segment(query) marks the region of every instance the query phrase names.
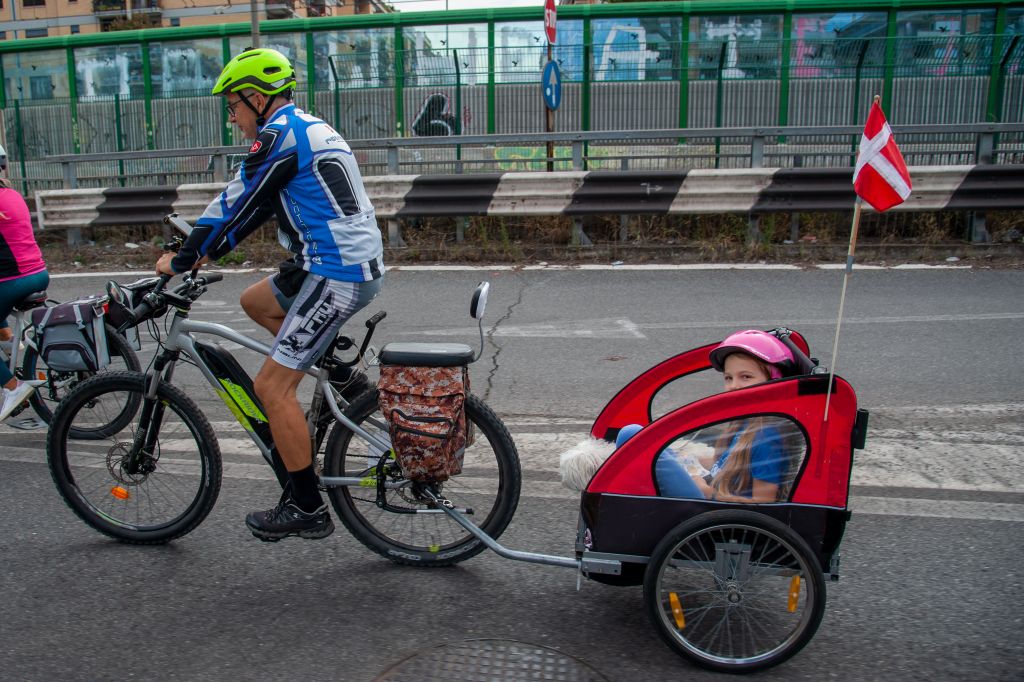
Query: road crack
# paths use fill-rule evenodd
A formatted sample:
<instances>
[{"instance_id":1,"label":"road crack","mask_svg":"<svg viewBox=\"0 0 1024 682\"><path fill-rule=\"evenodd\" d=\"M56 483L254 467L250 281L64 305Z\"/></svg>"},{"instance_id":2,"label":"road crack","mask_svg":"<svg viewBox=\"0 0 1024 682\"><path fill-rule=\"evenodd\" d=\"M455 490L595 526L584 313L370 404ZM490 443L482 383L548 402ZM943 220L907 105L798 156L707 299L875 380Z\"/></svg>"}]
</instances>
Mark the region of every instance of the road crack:
<instances>
[{"instance_id":1,"label":"road crack","mask_svg":"<svg viewBox=\"0 0 1024 682\"><path fill-rule=\"evenodd\" d=\"M490 357L490 367L488 371L485 389L482 398L484 402L488 402L494 383L495 377L500 367L499 358L503 348L494 338L497 331L502 324L512 318L515 308L522 303L525 292L529 285L525 282L521 276L516 276L519 287L516 300L507 306L504 313L485 333L486 343L492 350Z\"/></svg>"}]
</instances>

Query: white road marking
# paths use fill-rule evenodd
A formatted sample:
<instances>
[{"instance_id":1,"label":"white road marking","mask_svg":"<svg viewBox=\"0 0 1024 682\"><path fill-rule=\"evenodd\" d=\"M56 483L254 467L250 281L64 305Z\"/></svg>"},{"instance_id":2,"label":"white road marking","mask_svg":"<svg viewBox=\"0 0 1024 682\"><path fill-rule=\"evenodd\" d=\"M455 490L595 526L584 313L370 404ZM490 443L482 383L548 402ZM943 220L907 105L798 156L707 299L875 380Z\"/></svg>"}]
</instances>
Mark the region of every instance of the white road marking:
<instances>
[{"instance_id":1,"label":"white road marking","mask_svg":"<svg viewBox=\"0 0 1024 682\"><path fill-rule=\"evenodd\" d=\"M952 500L851 495L849 501L849 507L855 514L892 516L905 516L927 518L964 519L1012 522L1024 522L1024 504ZM580 493L563 487L558 481L544 481L528 480L523 483L522 498L577 500ZM223 476L228 479L259 480L273 480L275 476L271 468L264 463L257 463L226 461L223 465ZM41 463L42 458L40 452L21 448L7 448L0 456L0 461ZM197 462L167 458L160 462L165 470L181 475L195 474L198 469ZM484 478L467 476L459 479L461 485L474 489L486 489L490 481ZM96 469L103 468L102 461L91 464Z\"/></svg>"},{"instance_id":2,"label":"white road marking","mask_svg":"<svg viewBox=\"0 0 1024 682\"><path fill-rule=\"evenodd\" d=\"M1021 437L997 433L949 432L881 430L879 434L869 433L867 449L855 451L852 484L859 486L898 487L987 492L1024 492L1024 450ZM531 473L545 473L557 478L559 455L587 437L587 423L559 424L560 430L552 432L529 431L529 427L538 424L538 419L525 423L508 423L519 453L522 470ZM262 456L250 438L232 422L216 422L214 426L222 456L262 462ZM162 451L166 454L184 452L194 447L190 438L173 438L162 441ZM994 435L997 442L981 442L982 438ZM43 452L39 453L32 461L43 461Z\"/></svg>"},{"instance_id":3,"label":"white road marking","mask_svg":"<svg viewBox=\"0 0 1024 682\"><path fill-rule=\"evenodd\" d=\"M724 271L729 270L766 271L838 270L847 268L845 263L828 263L805 266L777 263L690 263L668 264L647 263L565 264L545 264L526 265L504 264L482 265L392 265L388 267L389 271L418 272L461 272L536 271L604 271L611 270L634 271ZM895 270L958 270L973 269L972 265L944 264L922 264L911 263L889 266L854 264L853 268L860 271ZM136 278L150 274L138 270L131 271L81 272L51 274L51 279L116 278ZM243 275L276 272L277 268L226 268L213 271L225 275Z\"/></svg>"},{"instance_id":4,"label":"white road marking","mask_svg":"<svg viewBox=\"0 0 1024 682\"><path fill-rule=\"evenodd\" d=\"M869 431L867 450L855 452L852 485L940 491L956 490L978 492L981 500L952 500L851 495L850 507L855 513L940 518L979 519L1016 522L1024 521L1024 504L984 501L984 492L1024 492L1024 425L1014 419L1024 411L1024 403L995 403L953 407L913 406L878 410L886 418L901 414L959 421L974 414L1009 417L1011 422L984 430L957 428L952 424L940 424L935 428L882 428ZM591 420L520 415L506 421L519 451L523 471L529 475L544 475L547 480L525 480L522 495L529 498L575 500L579 494L562 486L558 479L558 456L587 436ZM233 421L223 420L212 423L224 458L224 476L235 479L271 480L275 477L248 436ZM41 436L39 447L14 446L14 442L25 442L26 432L0 428L0 461L46 463ZM164 440L164 465L180 473L195 471L196 462L184 454L195 447L189 438ZM471 475L463 479L467 485L477 480ZM105 466L99 458L94 466Z\"/></svg>"},{"instance_id":5,"label":"white road marking","mask_svg":"<svg viewBox=\"0 0 1024 682\"><path fill-rule=\"evenodd\" d=\"M871 407L873 413L895 416L923 418L964 417L991 417L1024 416L1024 403L982 403L978 404L954 405L887 406ZM1021 429L1020 424L1006 425L1015 430Z\"/></svg>"},{"instance_id":6,"label":"white road marking","mask_svg":"<svg viewBox=\"0 0 1024 682\"><path fill-rule=\"evenodd\" d=\"M957 519L971 519L1018 522L1024 522L1024 504L1015 504L984 502L949 500L939 500L912 498L892 498L872 496L855 496L850 497L849 508L853 511L855 520L857 514L906 516Z\"/></svg>"},{"instance_id":7,"label":"white road marking","mask_svg":"<svg viewBox=\"0 0 1024 682\"><path fill-rule=\"evenodd\" d=\"M499 337L542 338L588 338L592 339L625 338L647 339L636 324L627 319L611 318L579 320L564 322L500 326L493 330L492 336ZM448 336L466 334L466 330L455 330L446 329L439 330L408 332L413 334L425 336Z\"/></svg>"},{"instance_id":8,"label":"white road marking","mask_svg":"<svg viewBox=\"0 0 1024 682\"><path fill-rule=\"evenodd\" d=\"M892 324L989 321L1024 319L1024 312L1004 312L1000 313L950 314L900 316L844 317L843 324ZM636 323L639 330L672 329L734 328L746 326L752 326L765 328L773 326L776 322L764 320L705 321L684 322ZM788 321L788 327L795 329L813 326L835 326L835 318L808 318L808 319Z\"/></svg>"},{"instance_id":9,"label":"white road marking","mask_svg":"<svg viewBox=\"0 0 1024 682\"><path fill-rule=\"evenodd\" d=\"M628 338L647 339L643 331L660 330L729 329L758 327L763 328L771 327L777 323L769 320L738 320L724 321L702 320L682 322L636 322L623 318L605 318L588 320L573 320L555 323L535 323L512 326L499 326L493 330L493 337L555 338ZM919 315L912 316L844 317L843 324L899 324L995 321L1024 319L1024 311L995 313ZM467 336L477 332L475 327L463 327L402 332L393 332L398 336ZM789 327L796 329L821 326L835 327L835 318L813 318L801 320L793 320L788 323Z\"/></svg>"}]
</instances>

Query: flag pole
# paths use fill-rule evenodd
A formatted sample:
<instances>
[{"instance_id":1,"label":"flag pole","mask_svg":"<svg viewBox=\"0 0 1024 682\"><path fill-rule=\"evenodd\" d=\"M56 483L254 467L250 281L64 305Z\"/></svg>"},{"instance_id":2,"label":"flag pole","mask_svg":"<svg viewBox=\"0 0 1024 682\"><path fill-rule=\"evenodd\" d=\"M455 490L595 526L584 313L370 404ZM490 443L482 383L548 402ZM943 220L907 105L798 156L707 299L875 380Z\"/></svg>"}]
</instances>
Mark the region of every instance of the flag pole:
<instances>
[{"instance_id":1,"label":"flag pole","mask_svg":"<svg viewBox=\"0 0 1024 682\"><path fill-rule=\"evenodd\" d=\"M832 351L832 361L830 365L828 387L826 394L826 401L823 421L827 422L831 395L837 361L838 345L846 293L849 279L852 273L856 243L862 208L862 200L857 196L854 209L849 246L837 318L837 323Z\"/></svg>"},{"instance_id":2,"label":"flag pole","mask_svg":"<svg viewBox=\"0 0 1024 682\"><path fill-rule=\"evenodd\" d=\"M823 421L827 423L831 396L837 362L838 345L847 288L849 279L852 274L855 250L862 210L862 199L857 195L854 208L846 265L837 317L837 323L832 352L832 360L830 364L829 377ZM875 94L873 103L880 103L880 96Z\"/></svg>"}]
</instances>

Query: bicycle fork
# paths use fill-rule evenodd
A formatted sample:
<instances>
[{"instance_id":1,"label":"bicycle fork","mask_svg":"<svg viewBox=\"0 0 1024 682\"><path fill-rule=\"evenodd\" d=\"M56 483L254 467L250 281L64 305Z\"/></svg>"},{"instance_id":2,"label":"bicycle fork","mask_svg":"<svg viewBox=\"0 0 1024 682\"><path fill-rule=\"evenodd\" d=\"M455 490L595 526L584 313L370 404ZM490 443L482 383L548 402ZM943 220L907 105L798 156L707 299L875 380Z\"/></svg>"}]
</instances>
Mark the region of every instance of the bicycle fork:
<instances>
[{"instance_id":1,"label":"bicycle fork","mask_svg":"<svg viewBox=\"0 0 1024 682\"><path fill-rule=\"evenodd\" d=\"M133 443L124 466L125 472L130 475L146 475L153 472L156 468L158 441L166 405L158 399L158 390L161 381L170 381L173 372L175 357L170 358L158 357L155 362L154 370L148 375L137 429L133 439ZM164 370L166 366L166 377Z\"/></svg>"}]
</instances>

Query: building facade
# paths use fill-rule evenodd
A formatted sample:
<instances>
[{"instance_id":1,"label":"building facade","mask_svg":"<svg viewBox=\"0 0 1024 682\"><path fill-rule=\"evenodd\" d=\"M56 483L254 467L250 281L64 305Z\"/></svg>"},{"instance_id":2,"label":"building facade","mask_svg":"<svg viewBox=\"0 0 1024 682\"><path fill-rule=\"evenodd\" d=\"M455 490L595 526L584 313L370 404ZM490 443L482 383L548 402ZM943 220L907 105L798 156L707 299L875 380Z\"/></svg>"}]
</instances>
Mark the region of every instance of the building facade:
<instances>
[{"instance_id":1,"label":"building facade","mask_svg":"<svg viewBox=\"0 0 1024 682\"><path fill-rule=\"evenodd\" d=\"M190 26L251 21L253 6L249 0L0 0L0 40L33 38L94 33L121 29ZM378 13L392 11L384 0L261 0L255 4L259 21Z\"/></svg>"}]
</instances>

